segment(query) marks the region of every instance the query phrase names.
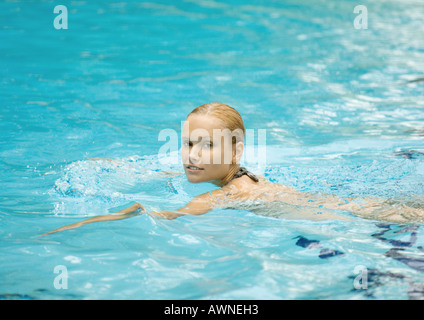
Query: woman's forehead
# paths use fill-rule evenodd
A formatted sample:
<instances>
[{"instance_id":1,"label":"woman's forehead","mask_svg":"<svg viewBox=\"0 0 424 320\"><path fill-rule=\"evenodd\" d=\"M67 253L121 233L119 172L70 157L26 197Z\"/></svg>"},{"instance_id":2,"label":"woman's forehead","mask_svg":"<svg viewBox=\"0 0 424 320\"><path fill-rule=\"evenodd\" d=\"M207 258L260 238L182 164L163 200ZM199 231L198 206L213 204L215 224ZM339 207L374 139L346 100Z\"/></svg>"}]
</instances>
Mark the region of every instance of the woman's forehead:
<instances>
[{"instance_id":1,"label":"woman's forehead","mask_svg":"<svg viewBox=\"0 0 424 320\"><path fill-rule=\"evenodd\" d=\"M204 115L190 115L183 123L183 134L189 134L195 130L199 131L200 128L207 131L210 136L214 129L225 129L222 121L216 117Z\"/></svg>"}]
</instances>

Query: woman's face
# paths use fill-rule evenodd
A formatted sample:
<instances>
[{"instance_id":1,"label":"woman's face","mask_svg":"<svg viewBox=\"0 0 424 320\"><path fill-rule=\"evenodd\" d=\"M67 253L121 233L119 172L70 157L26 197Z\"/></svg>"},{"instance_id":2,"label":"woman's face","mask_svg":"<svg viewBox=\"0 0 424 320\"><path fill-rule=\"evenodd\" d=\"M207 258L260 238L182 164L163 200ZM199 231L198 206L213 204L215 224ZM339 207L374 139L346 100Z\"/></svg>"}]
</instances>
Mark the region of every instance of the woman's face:
<instances>
[{"instance_id":1,"label":"woman's face","mask_svg":"<svg viewBox=\"0 0 424 320\"><path fill-rule=\"evenodd\" d=\"M225 130L222 121L215 117L209 116L191 114L184 123L182 133L182 145L181 154L185 172L189 181L195 183L209 181L218 184L227 176L234 161L234 157L230 130Z\"/></svg>"}]
</instances>

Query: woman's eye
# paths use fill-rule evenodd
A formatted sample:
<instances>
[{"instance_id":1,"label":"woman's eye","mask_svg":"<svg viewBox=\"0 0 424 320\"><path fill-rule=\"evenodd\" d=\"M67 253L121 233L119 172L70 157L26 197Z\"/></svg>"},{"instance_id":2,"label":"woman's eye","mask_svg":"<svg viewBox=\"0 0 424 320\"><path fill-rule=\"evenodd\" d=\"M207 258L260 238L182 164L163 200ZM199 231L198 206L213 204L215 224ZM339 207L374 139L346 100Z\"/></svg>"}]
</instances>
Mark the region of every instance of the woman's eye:
<instances>
[{"instance_id":1,"label":"woman's eye","mask_svg":"<svg viewBox=\"0 0 424 320\"><path fill-rule=\"evenodd\" d=\"M204 144L204 147L207 148L211 148L212 147L212 143L208 142Z\"/></svg>"}]
</instances>

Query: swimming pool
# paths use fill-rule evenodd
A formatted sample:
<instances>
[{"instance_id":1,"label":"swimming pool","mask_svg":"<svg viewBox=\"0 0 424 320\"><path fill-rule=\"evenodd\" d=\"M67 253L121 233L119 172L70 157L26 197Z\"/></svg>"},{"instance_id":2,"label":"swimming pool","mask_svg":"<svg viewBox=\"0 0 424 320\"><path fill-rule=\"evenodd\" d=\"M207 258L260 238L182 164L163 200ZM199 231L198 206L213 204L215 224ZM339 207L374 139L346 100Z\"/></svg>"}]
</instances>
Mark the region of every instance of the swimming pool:
<instances>
[{"instance_id":1,"label":"swimming pool","mask_svg":"<svg viewBox=\"0 0 424 320\"><path fill-rule=\"evenodd\" d=\"M159 133L164 129L180 130L180 123L195 106L211 101L221 101L239 109L247 128L266 130L266 164L259 167L252 159L246 159L246 166L272 180L306 191L331 193L341 196L382 196L422 205L424 173L424 81L408 82L424 77L424 5L417 1L362 1L368 10L368 29L354 29L356 1L192 1L126 1L106 4L100 1L61 1L68 8L68 30L53 28L55 2L0 2L1 101L0 116L0 292L2 299L424 299L424 230L422 224L397 225L351 217L353 221L309 221L284 219L284 213L257 214L244 210L216 209L205 215L167 221L144 215L121 221L99 223L41 238L37 235L90 216L117 211L137 200L150 210L179 208L193 197L214 187L208 184L190 185L183 175L162 175L161 171L182 172L180 164L159 162ZM114 158L116 162L88 160L94 157Z\"/></svg>"}]
</instances>

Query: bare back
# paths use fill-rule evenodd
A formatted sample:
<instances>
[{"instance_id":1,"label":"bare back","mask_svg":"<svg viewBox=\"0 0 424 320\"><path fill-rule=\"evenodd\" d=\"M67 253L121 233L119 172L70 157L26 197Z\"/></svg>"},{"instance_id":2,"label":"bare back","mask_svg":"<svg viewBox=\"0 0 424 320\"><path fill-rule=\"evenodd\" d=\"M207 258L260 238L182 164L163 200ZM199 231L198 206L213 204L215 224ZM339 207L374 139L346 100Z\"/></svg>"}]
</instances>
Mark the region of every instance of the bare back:
<instances>
[{"instance_id":1,"label":"bare back","mask_svg":"<svg viewBox=\"0 0 424 320\"><path fill-rule=\"evenodd\" d=\"M290 186L271 182L266 179L262 176L258 176L259 182L254 182L248 176L244 176L232 181L222 188L211 194L214 198L215 206L229 208L249 210L262 215L275 216L283 217L289 219L310 219L315 220L336 219L349 220L346 218L336 214L333 209L341 209L346 202L333 195L324 195L303 193Z\"/></svg>"}]
</instances>

